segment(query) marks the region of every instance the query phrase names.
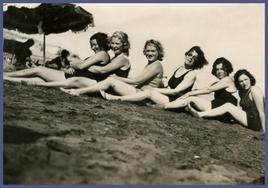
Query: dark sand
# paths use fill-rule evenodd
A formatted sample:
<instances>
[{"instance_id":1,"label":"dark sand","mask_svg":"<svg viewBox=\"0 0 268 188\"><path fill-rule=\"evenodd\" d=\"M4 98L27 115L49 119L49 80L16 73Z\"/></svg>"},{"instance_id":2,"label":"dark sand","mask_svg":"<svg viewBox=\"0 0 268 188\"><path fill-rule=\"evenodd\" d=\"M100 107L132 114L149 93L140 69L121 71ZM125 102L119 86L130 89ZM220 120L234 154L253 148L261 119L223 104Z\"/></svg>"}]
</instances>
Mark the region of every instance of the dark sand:
<instances>
[{"instance_id":1,"label":"dark sand","mask_svg":"<svg viewBox=\"0 0 268 188\"><path fill-rule=\"evenodd\" d=\"M237 124L226 124L213 120L198 119L188 114L160 110L141 105L117 101L106 101L98 97L81 96L77 97L66 94L57 89L49 89L40 87L23 85L16 83L4 82L4 184L264 184L264 135L259 132L255 132L242 127Z\"/></svg>"}]
</instances>

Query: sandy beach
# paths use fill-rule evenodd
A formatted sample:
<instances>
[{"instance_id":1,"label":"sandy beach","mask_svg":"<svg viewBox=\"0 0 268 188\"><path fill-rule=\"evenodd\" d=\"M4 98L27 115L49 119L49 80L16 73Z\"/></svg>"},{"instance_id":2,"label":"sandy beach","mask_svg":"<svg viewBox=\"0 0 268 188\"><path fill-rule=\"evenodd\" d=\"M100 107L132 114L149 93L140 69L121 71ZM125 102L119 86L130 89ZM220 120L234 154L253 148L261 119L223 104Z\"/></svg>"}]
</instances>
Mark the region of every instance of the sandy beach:
<instances>
[{"instance_id":1,"label":"sandy beach","mask_svg":"<svg viewBox=\"0 0 268 188\"><path fill-rule=\"evenodd\" d=\"M51 89L34 86L30 86L4 81L4 184L137 184L141 185L206 184L264 184L264 173L265 169L264 162L264 134L244 128L237 124L227 124L214 120L198 119L186 113L179 113L157 109L153 109L144 105L117 101L107 101L98 96L72 96L62 92L58 89Z\"/></svg>"}]
</instances>

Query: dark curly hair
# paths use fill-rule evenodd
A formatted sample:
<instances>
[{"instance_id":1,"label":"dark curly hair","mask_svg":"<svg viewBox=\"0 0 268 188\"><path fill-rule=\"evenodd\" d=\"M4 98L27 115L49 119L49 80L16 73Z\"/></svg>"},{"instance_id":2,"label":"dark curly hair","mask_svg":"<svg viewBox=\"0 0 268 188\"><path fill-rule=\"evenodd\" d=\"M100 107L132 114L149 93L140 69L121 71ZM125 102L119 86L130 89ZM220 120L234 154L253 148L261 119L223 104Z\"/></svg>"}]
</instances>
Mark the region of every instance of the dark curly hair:
<instances>
[{"instance_id":1,"label":"dark curly hair","mask_svg":"<svg viewBox=\"0 0 268 188\"><path fill-rule=\"evenodd\" d=\"M158 57L157 59L161 61L162 61L162 60L164 56L164 50L162 45L159 41L152 39L148 40L145 42L144 50L143 48L143 54L146 55L146 50L147 46L152 44L153 45L154 45L158 52Z\"/></svg>"},{"instance_id":2,"label":"dark curly hair","mask_svg":"<svg viewBox=\"0 0 268 188\"><path fill-rule=\"evenodd\" d=\"M250 80L251 86L254 86L256 84L256 80L254 76L249 72L245 69L240 69L242 70L239 70L235 73L234 78L234 82L236 87L240 92L242 89L242 88L239 82L239 77L244 74L244 75L248 76Z\"/></svg>"},{"instance_id":3,"label":"dark curly hair","mask_svg":"<svg viewBox=\"0 0 268 188\"><path fill-rule=\"evenodd\" d=\"M193 66L192 64L192 69L201 69L203 66L208 64L208 62L205 57L204 53L199 46L193 46L192 48L185 53L185 55L188 55L190 52L195 51L198 55L196 61L195 59Z\"/></svg>"},{"instance_id":4,"label":"dark curly hair","mask_svg":"<svg viewBox=\"0 0 268 188\"><path fill-rule=\"evenodd\" d=\"M101 50L108 51L110 48L109 44L108 35L105 33L104 33L99 32L94 34L90 37L90 41L94 40L94 39L96 40L98 45L100 49Z\"/></svg>"},{"instance_id":5,"label":"dark curly hair","mask_svg":"<svg viewBox=\"0 0 268 188\"><path fill-rule=\"evenodd\" d=\"M68 58L66 57L70 55L70 52L68 50L64 49L61 51L61 57L64 58Z\"/></svg>"},{"instance_id":6,"label":"dark curly hair","mask_svg":"<svg viewBox=\"0 0 268 188\"><path fill-rule=\"evenodd\" d=\"M123 46L123 53L127 55L128 57L129 53L130 45L129 39L127 34L122 31L117 31L115 32L114 32L110 38L110 43L112 39L113 38L117 38L122 42Z\"/></svg>"},{"instance_id":7,"label":"dark curly hair","mask_svg":"<svg viewBox=\"0 0 268 188\"><path fill-rule=\"evenodd\" d=\"M226 71L227 75L228 75L233 72L233 68L231 62L226 59L227 58L221 57L219 58L217 58L213 64L213 67L211 72L215 77L216 75L216 66L220 64L222 64L224 70Z\"/></svg>"}]
</instances>

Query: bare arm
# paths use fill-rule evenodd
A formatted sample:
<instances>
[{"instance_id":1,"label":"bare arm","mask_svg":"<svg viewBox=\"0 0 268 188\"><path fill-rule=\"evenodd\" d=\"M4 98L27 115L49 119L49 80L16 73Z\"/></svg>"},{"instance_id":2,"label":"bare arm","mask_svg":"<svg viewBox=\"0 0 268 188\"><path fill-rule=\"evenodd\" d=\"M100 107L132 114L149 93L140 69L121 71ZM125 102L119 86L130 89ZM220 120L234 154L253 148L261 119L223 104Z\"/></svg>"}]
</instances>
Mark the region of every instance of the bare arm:
<instances>
[{"instance_id":1,"label":"bare arm","mask_svg":"<svg viewBox=\"0 0 268 188\"><path fill-rule=\"evenodd\" d=\"M253 86L251 90L252 97L254 102L255 102L259 115L261 121L261 125L263 129L263 132L265 132L265 120L264 103L264 98L262 92L258 87L254 86Z\"/></svg>"},{"instance_id":2,"label":"bare arm","mask_svg":"<svg viewBox=\"0 0 268 188\"><path fill-rule=\"evenodd\" d=\"M127 83L135 85L139 85L147 81L162 71L162 67L160 63L156 63L152 64L153 65L147 67L143 70L141 74L140 74L136 77L132 78L128 78L116 77L116 79L118 79Z\"/></svg>"},{"instance_id":3,"label":"bare arm","mask_svg":"<svg viewBox=\"0 0 268 188\"><path fill-rule=\"evenodd\" d=\"M186 89L190 87L194 84L196 77L196 75L194 71L189 72L186 76L185 76L183 81L174 89L165 88L161 89L163 88L156 88L155 90L163 94L171 95L175 95Z\"/></svg>"},{"instance_id":4,"label":"bare arm","mask_svg":"<svg viewBox=\"0 0 268 188\"><path fill-rule=\"evenodd\" d=\"M106 62L106 64L109 60L107 53L102 51L103 52L99 52L95 54L83 62L81 62L75 63L71 65L72 68L80 70L83 69L87 68L97 63L99 63Z\"/></svg>"},{"instance_id":5,"label":"bare arm","mask_svg":"<svg viewBox=\"0 0 268 188\"><path fill-rule=\"evenodd\" d=\"M207 94L223 89L228 88L233 82L231 78L230 77L226 77L222 79L215 84L210 86L206 88L194 90L189 92L184 95L188 96L193 96Z\"/></svg>"},{"instance_id":6,"label":"bare arm","mask_svg":"<svg viewBox=\"0 0 268 188\"><path fill-rule=\"evenodd\" d=\"M129 64L129 60L128 59L124 57L120 57L120 58L112 60L110 63L105 66L92 66L88 69L90 72L103 74L106 73L113 71L122 67L128 64Z\"/></svg>"}]
</instances>

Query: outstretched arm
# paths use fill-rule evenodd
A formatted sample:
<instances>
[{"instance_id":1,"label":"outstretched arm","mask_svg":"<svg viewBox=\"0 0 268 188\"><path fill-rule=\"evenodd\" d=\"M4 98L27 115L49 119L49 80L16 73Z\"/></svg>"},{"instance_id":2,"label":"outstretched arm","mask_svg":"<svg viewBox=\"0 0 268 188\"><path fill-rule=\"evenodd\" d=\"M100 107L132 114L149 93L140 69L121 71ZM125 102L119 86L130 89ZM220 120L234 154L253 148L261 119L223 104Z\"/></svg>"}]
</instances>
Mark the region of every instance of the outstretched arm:
<instances>
[{"instance_id":1,"label":"outstretched arm","mask_svg":"<svg viewBox=\"0 0 268 188\"><path fill-rule=\"evenodd\" d=\"M129 84L135 85L139 85L144 83L146 82L162 71L162 67L160 63L155 63L151 65L153 66L149 66L144 69L141 74L140 73L137 77L131 78L115 77L115 78L125 82Z\"/></svg>"},{"instance_id":2,"label":"outstretched arm","mask_svg":"<svg viewBox=\"0 0 268 188\"><path fill-rule=\"evenodd\" d=\"M265 120L264 103L264 98L262 92L258 87L254 86L253 86L251 90L252 96L253 99L256 105L259 115L260 118L263 131L264 133L265 131Z\"/></svg>"},{"instance_id":3,"label":"outstretched arm","mask_svg":"<svg viewBox=\"0 0 268 188\"><path fill-rule=\"evenodd\" d=\"M200 95L207 94L223 89L228 88L231 84L232 86L233 82L231 78L230 77L226 77L222 79L215 84L212 85L206 88L194 90L189 92L182 96L182 98L186 98L190 96L195 96Z\"/></svg>"},{"instance_id":4,"label":"outstretched arm","mask_svg":"<svg viewBox=\"0 0 268 188\"><path fill-rule=\"evenodd\" d=\"M75 63L71 65L72 68L80 70L87 68L97 63L101 63L109 60L108 59L106 56L107 55L106 52L99 52L95 54L86 60L82 62Z\"/></svg>"},{"instance_id":5,"label":"outstretched arm","mask_svg":"<svg viewBox=\"0 0 268 188\"><path fill-rule=\"evenodd\" d=\"M129 64L129 60L123 57L120 57L122 58L112 60L110 63L105 66L92 66L88 69L90 72L102 74L111 72L124 66L128 64Z\"/></svg>"},{"instance_id":6,"label":"outstretched arm","mask_svg":"<svg viewBox=\"0 0 268 188\"><path fill-rule=\"evenodd\" d=\"M183 81L174 89L163 88L163 89L156 88L157 91L163 94L171 95L175 95L181 92L182 91L183 91L190 87L194 84L196 77L196 75L194 71L189 72L186 76L185 76Z\"/></svg>"}]
</instances>

